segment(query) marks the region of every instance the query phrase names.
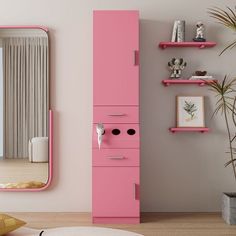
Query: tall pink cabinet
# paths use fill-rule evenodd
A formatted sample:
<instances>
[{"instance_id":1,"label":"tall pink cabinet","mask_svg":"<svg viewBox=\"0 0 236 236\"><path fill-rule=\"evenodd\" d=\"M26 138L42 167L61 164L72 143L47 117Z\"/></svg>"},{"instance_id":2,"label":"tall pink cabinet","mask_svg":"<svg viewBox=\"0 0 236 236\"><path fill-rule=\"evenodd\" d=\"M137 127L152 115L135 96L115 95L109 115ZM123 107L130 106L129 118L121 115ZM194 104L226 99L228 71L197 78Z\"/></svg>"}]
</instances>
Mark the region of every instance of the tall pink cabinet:
<instances>
[{"instance_id":1,"label":"tall pink cabinet","mask_svg":"<svg viewBox=\"0 0 236 236\"><path fill-rule=\"evenodd\" d=\"M93 121L93 154L92 201L92 215L94 223L140 223L140 154L139 150L140 146L139 121L139 15L138 11L106 11L101 10L94 11L93 18ZM104 128L101 145L99 150L98 142L97 125L102 124Z\"/></svg>"}]
</instances>

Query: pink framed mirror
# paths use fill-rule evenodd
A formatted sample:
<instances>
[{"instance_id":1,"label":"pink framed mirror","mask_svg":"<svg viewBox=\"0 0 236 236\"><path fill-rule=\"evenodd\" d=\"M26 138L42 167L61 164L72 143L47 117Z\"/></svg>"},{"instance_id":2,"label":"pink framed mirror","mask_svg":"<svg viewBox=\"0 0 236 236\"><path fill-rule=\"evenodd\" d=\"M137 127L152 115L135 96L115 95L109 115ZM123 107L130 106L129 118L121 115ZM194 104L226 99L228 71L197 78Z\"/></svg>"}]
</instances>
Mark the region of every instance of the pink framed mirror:
<instances>
[{"instance_id":1,"label":"pink framed mirror","mask_svg":"<svg viewBox=\"0 0 236 236\"><path fill-rule=\"evenodd\" d=\"M45 190L50 185L52 178L52 158L53 116L50 104L49 41L48 28L41 26L0 26L0 191L38 191Z\"/></svg>"}]
</instances>

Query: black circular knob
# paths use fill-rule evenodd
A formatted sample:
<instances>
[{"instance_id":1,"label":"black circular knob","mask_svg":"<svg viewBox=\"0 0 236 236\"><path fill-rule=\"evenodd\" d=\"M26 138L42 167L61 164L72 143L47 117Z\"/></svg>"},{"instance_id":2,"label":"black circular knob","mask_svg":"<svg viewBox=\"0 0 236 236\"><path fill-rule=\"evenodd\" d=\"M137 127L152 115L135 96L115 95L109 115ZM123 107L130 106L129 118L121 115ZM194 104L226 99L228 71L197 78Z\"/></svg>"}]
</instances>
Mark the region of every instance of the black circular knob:
<instances>
[{"instance_id":1,"label":"black circular knob","mask_svg":"<svg viewBox=\"0 0 236 236\"><path fill-rule=\"evenodd\" d=\"M133 129L128 129L127 132L129 135L133 135L137 132Z\"/></svg>"},{"instance_id":2,"label":"black circular knob","mask_svg":"<svg viewBox=\"0 0 236 236\"><path fill-rule=\"evenodd\" d=\"M119 135L121 131L118 129L113 129L112 132L113 135Z\"/></svg>"}]
</instances>

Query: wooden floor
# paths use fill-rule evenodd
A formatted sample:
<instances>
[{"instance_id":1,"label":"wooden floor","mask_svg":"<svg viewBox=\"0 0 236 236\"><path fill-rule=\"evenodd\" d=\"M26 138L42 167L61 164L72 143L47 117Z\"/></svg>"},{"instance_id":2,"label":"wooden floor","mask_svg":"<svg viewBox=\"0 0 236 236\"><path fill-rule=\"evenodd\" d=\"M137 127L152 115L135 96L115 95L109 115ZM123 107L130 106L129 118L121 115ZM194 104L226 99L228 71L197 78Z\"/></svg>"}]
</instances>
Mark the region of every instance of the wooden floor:
<instances>
[{"instance_id":1,"label":"wooden floor","mask_svg":"<svg viewBox=\"0 0 236 236\"><path fill-rule=\"evenodd\" d=\"M93 226L108 227L126 230L136 232L142 234L146 236L236 236L236 226L232 226L225 224L221 217L219 213L142 213L142 223L138 225L93 225ZM91 222L91 215L88 213L8 213L14 216L24 220L28 222L27 227L30 227L39 229L43 229L55 227L72 226L92 226Z\"/></svg>"},{"instance_id":2,"label":"wooden floor","mask_svg":"<svg viewBox=\"0 0 236 236\"><path fill-rule=\"evenodd\" d=\"M0 160L0 184L13 183L32 181L39 181L45 183L47 182L48 176L48 163L32 163L30 162L26 159L3 159L5 160Z\"/></svg>"}]
</instances>

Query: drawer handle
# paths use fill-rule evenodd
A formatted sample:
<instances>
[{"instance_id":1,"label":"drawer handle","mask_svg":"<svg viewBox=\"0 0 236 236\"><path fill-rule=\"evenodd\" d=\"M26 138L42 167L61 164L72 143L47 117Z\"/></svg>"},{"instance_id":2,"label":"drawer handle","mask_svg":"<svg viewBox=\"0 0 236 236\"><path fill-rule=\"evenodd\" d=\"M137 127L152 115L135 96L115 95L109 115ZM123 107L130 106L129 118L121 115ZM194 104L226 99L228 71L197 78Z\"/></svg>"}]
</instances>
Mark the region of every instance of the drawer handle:
<instances>
[{"instance_id":1,"label":"drawer handle","mask_svg":"<svg viewBox=\"0 0 236 236\"><path fill-rule=\"evenodd\" d=\"M107 158L115 160L121 160L126 158L123 156L108 156Z\"/></svg>"},{"instance_id":2,"label":"drawer handle","mask_svg":"<svg viewBox=\"0 0 236 236\"><path fill-rule=\"evenodd\" d=\"M138 66L139 64L139 51L135 50L134 51L134 66Z\"/></svg>"},{"instance_id":3,"label":"drawer handle","mask_svg":"<svg viewBox=\"0 0 236 236\"><path fill-rule=\"evenodd\" d=\"M123 113L116 113L112 114L108 114L108 116L125 116L127 114Z\"/></svg>"},{"instance_id":4,"label":"drawer handle","mask_svg":"<svg viewBox=\"0 0 236 236\"><path fill-rule=\"evenodd\" d=\"M136 199L136 183L133 183L133 197L135 201Z\"/></svg>"}]
</instances>

